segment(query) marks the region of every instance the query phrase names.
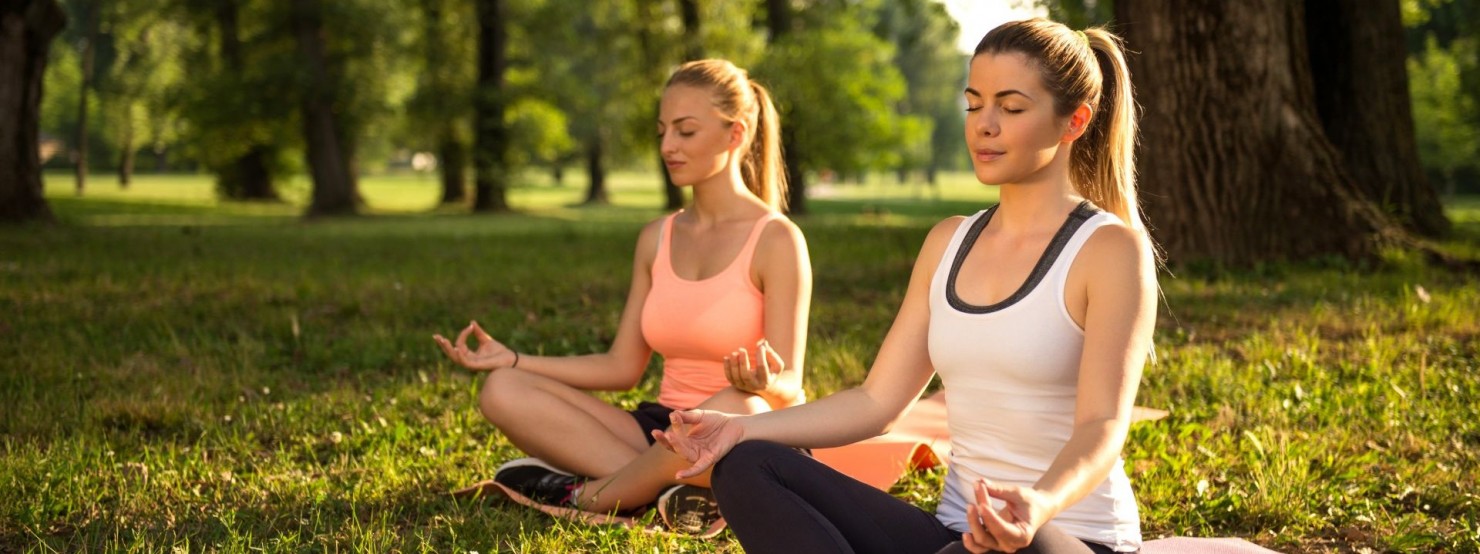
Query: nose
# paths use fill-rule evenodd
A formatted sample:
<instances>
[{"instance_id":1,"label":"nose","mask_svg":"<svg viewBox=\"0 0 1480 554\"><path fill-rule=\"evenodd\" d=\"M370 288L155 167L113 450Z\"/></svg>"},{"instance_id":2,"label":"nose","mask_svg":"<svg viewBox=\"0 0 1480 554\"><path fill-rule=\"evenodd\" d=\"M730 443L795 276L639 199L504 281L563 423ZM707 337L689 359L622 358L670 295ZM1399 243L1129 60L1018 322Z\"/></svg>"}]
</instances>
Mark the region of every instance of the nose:
<instances>
[{"instance_id":1,"label":"nose","mask_svg":"<svg viewBox=\"0 0 1480 554\"><path fill-rule=\"evenodd\" d=\"M677 151L677 142L672 135L674 134L666 131L660 134L660 154L670 154Z\"/></svg>"},{"instance_id":2,"label":"nose","mask_svg":"<svg viewBox=\"0 0 1480 554\"><path fill-rule=\"evenodd\" d=\"M979 135L990 137L995 136L1000 130L997 119L992 110L984 108L976 114L974 132Z\"/></svg>"}]
</instances>

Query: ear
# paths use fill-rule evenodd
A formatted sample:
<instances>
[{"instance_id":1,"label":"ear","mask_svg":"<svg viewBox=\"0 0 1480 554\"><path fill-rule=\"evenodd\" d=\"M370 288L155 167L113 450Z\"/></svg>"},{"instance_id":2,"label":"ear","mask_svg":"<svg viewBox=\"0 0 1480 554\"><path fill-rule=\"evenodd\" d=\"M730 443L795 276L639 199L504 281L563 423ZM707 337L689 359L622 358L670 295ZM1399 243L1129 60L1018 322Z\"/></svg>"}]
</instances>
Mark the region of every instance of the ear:
<instances>
[{"instance_id":1,"label":"ear","mask_svg":"<svg viewBox=\"0 0 1480 554\"><path fill-rule=\"evenodd\" d=\"M728 149L733 150L738 148L744 144L748 131L746 123L742 120L734 120L730 125Z\"/></svg>"},{"instance_id":2,"label":"ear","mask_svg":"<svg viewBox=\"0 0 1480 554\"><path fill-rule=\"evenodd\" d=\"M1073 142L1082 136L1093 119L1093 112L1088 104L1081 104L1070 114L1067 128L1061 138L1061 142Z\"/></svg>"}]
</instances>

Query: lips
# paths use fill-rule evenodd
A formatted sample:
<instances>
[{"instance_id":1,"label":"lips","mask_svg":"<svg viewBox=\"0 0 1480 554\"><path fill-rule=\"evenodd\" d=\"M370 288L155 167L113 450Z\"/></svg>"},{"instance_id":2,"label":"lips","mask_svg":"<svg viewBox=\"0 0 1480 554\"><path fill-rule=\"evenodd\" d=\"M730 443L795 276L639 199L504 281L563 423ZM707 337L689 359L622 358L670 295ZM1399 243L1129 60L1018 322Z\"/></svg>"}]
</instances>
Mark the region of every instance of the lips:
<instances>
[{"instance_id":1,"label":"lips","mask_svg":"<svg viewBox=\"0 0 1480 554\"><path fill-rule=\"evenodd\" d=\"M987 148L982 148L978 149L974 149L973 152L974 157L977 161L986 162L993 161L1003 156L1006 152Z\"/></svg>"},{"instance_id":2,"label":"lips","mask_svg":"<svg viewBox=\"0 0 1480 554\"><path fill-rule=\"evenodd\" d=\"M683 166L685 162L677 161L665 160L665 166L670 170L674 170L679 168Z\"/></svg>"}]
</instances>

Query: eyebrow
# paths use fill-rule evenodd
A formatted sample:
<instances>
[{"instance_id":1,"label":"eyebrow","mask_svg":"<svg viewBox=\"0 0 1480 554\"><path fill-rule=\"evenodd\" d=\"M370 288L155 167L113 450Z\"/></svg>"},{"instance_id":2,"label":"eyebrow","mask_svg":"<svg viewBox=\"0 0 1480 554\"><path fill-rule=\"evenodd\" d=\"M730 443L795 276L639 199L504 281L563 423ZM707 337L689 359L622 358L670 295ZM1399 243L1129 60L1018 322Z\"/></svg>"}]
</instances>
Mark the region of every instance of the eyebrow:
<instances>
[{"instance_id":1,"label":"eyebrow","mask_svg":"<svg viewBox=\"0 0 1480 554\"><path fill-rule=\"evenodd\" d=\"M996 98L1001 98L1009 95L1016 94L1032 100L1032 97L1020 91L1013 89L999 91L993 96ZM964 91L967 94L975 96L979 98L983 96L980 92L968 86Z\"/></svg>"},{"instance_id":2,"label":"eyebrow","mask_svg":"<svg viewBox=\"0 0 1480 554\"><path fill-rule=\"evenodd\" d=\"M673 120L668 124L673 124L675 125L685 120L692 119L696 119L696 116L684 116ZM665 124L661 119L657 122L660 124Z\"/></svg>"}]
</instances>

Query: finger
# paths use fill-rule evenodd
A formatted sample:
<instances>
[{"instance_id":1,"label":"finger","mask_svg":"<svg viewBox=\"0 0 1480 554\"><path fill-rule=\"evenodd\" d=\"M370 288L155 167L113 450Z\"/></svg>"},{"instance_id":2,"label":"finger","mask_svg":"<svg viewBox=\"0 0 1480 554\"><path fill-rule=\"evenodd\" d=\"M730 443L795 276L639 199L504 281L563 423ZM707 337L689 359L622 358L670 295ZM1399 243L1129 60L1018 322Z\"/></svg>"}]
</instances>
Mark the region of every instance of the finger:
<instances>
[{"instance_id":1,"label":"finger","mask_svg":"<svg viewBox=\"0 0 1480 554\"><path fill-rule=\"evenodd\" d=\"M770 382L772 373L770 361L769 346L764 338L757 342L756 350L757 358L756 370L752 373L762 387L760 388L765 388Z\"/></svg>"},{"instance_id":2,"label":"finger","mask_svg":"<svg viewBox=\"0 0 1480 554\"><path fill-rule=\"evenodd\" d=\"M455 356L451 343L445 338L440 335L434 335L433 338L441 350L449 357L455 358Z\"/></svg>"},{"instance_id":3,"label":"finger","mask_svg":"<svg viewBox=\"0 0 1480 554\"><path fill-rule=\"evenodd\" d=\"M475 336L481 345L490 343L494 341L492 337L484 331L478 323L474 321L471 326Z\"/></svg>"},{"instance_id":4,"label":"finger","mask_svg":"<svg viewBox=\"0 0 1480 554\"><path fill-rule=\"evenodd\" d=\"M982 522L980 515L981 510L975 505L967 505L967 518L970 531L967 535L981 551L995 549L999 544Z\"/></svg>"},{"instance_id":5,"label":"finger","mask_svg":"<svg viewBox=\"0 0 1480 554\"><path fill-rule=\"evenodd\" d=\"M1009 552L1025 546L1029 542L1025 536L1022 529L1005 520L997 511L985 505L982 509L978 510L981 514L981 518L987 529L997 542L994 548Z\"/></svg>"},{"instance_id":6,"label":"finger","mask_svg":"<svg viewBox=\"0 0 1480 554\"><path fill-rule=\"evenodd\" d=\"M768 360L767 365L772 374L780 374L785 370L786 364L777 351L771 347L769 341L765 341L764 350L764 355Z\"/></svg>"},{"instance_id":7,"label":"finger","mask_svg":"<svg viewBox=\"0 0 1480 554\"><path fill-rule=\"evenodd\" d=\"M990 552L990 548L983 545L975 539L972 533L962 533L962 545L970 552L977 554L983 554Z\"/></svg>"},{"instance_id":8,"label":"finger","mask_svg":"<svg viewBox=\"0 0 1480 554\"><path fill-rule=\"evenodd\" d=\"M680 479L688 479L702 474L714 463L713 454L706 454L699 457L692 466L680 471L675 475Z\"/></svg>"},{"instance_id":9,"label":"finger","mask_svg":"<svg viewBox=\"0 0 1480 554\"><path fill-rule=\"evenodd\" d=\"M737 367L736 358L737 352L733 352L724 358L724 370L727 381L737 388L743 390L744 384Z\"/></svg>"},{"instance_id":10,"label":"finger","mask_svg":"<svg viewBox=\"0 0 1480 554\"><path fill-rule=\"evenodd\" d=\"M754 372L755 365L753 366L749 351L744 348L740 348L740 363L742 370L742 374L750 391L760 390L764 386L756 382Z\"/></svg>"},{"instance_id":11,"label":"finger","mask_svg":"<svg viewBox=\"0 0 1480 554\"><path fill-rule=\"evenodd\" d=\"M660 430L655 429L651 431L651 436L655 439L655 443L661 446L671 452L677 454L677 452L665 433Z\"/></svg>"}]
</instances>

